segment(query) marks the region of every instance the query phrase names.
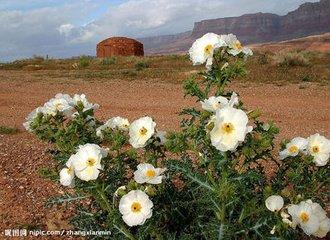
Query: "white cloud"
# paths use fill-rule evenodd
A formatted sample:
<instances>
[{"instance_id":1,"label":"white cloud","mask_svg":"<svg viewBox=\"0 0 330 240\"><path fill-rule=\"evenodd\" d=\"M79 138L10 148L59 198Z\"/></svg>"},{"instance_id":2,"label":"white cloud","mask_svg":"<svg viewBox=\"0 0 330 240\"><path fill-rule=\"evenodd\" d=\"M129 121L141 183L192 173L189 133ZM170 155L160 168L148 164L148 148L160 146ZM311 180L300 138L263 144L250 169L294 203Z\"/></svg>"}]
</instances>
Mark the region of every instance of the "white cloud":
<instances>
[{"instance_id":1,"label":"white cloud","mask_svg":"<svg viewBox=\"0 0 330 240\"><path fill-rule=\"evenodd\" d=\"M80 55L81 49L87 46L72 45L70 41L70 37L78 35L76 30L72 23L75 22L82 22L89 11L93 9L94 4L90 5L76 2L75 4L65 5L58 7L50 7L35 9L27 11L22 11L14 10L10 11L6 10L0 10L0 31L1 35L0 40L0 61L17 59L34 55L47 55L58 57L68 57L72 55ZM88 52L93 55L93 50ZM91 49L89 45L88 49Z\"/></svg>"},{"instance_id":2,"label":"white cloud","mask_svg":"<svg viewBox=\"0 0 330 240\"><path fill-rule=\"evenodd\" d=\"M61 35L68 36L69 36L74 28L75 28L74 25L73 25L69 23L65 24L63 24L59 27L57 29Z\"/></svg>"},{"instance_id":3,"label":"white cloud","mask_svg":"<svg viewBox=\"0 0 330 240\"><path fill-rule=\"evenodd\" d=\"M32 56L34 54L47 55L58 57L68 57L73 55L90 54L95 54L95 44L106 37L118 35L138 37L175 33L192 29L194 22L205 19L234 16L262 11L283 14L298 7L304 0L288 0L284 1L264 0L179 0L128 0L116 5L110 5L107 1L99 0L91 1L87 0L81 1L76 0L70 1L58 0L62 3L54 7L55 1L51 1L50 7L26 9L22 11L1 9L10 9L10 1L19 4L19 0L11 1L6 0L0 7L0 61ZM84 25L93 11L100 8L101 4L109 4L102 7L109 9L101 16L93 17L97 19ZM47 1L35 0L28 0L24 3L31 2L36 6Z\"/></svg>"}]
</instances>

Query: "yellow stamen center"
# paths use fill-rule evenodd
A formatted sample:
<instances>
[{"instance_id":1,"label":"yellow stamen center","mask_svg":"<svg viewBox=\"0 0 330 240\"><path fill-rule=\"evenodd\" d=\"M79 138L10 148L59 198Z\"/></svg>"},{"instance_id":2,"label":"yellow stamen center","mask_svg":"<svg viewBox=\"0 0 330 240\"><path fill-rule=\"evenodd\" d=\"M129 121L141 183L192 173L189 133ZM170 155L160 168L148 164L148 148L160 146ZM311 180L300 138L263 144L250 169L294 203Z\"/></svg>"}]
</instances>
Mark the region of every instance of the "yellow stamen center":
<instances>
[{"instance_id":1,"label":"yellow stamen center","mask_svg":"<svg viewBox=\"0 0 330 240\"><path fill-rule=\"evenodd\" d=\"M289 147L288 151L291 153L295 153L298 152L298 147L294 145L290 147Z\"/></svg>"},{"instance_id":2,"label":"yellow stamen center","mask_svg":"<svg viewBox=\"0 0 330 240\"><path fill-rule=\"evenodd\" d=\"M303 223L307 223L309 220L309 215L305 212L303 212L300 214L300 218Z\"/></svg>"},{"instance_id":3,"label":"yellow stamen center","mask_svg":"<svg viewBox=\"0 0 330 240\"><path fill-rule=\"evenodd\" d=\"M133 202L131 206L131 211L135 213L141 212L140 211L142 207L140 203L138 202Z\"/></svg>"},{"instance_id":4,"label":"yellow stamen center","mask_svg":"<svg viewBox=\"0 0 330 240\"><path fill-rule=\"evenodd\" d=\"M234 49L239 50L241 50L242 49L242 45L241 45L240 41L237 40L234 45Z\"/></svg>"},{"instance_id":5,"label":"yellow stamen center","mask_svg":"<svg viewBox=\"0 0 330 240\"><path fill-rule=\"evenodd\" d=\"M148 130L144 127L142 127L139 131L140 135L142 135L142 136L146 135Z\"/></svg>"},{"instance_id":6,"label":"yellow stamen center","mask_svg":"<svg viewBox=\"0 0 330 240\"><path fill-rule=\"evenodd\" d=\"M86 161L87 165L87 166L91 167L95 165L96 161L95 159L91 158L90 158Z\"/></svg>"},{"instance_id":7,"label":"yellow stamen center","mask_svg":"<svg viewBox=\"0 0 330 240\"><path fill-rule=\"evenodd\" d=\"M70 174L73 172L73 167L70 167L67 169L67 173Z\"/></svg>"},{"instance_id":8,"label":"yellow stamen center","mask_svg":"<svg viewBox=\"0 0 330 240\"><path fill-rule=\"evenodd\" d=\"M234 129L234 128L233 124L229 123L223 123L222 128L222 129L226 134L230 134Z\"/></svg>"},{"instance_id":9,"label":"yellow stamen center","mask_svg":"<svg viewBox=\"0 0 330 240\"><path fill-rule=\"evenodd\" d=\"M207 55L211 54L212 50L213 50L213 46L211 44L207 44L209 45L205 46L204 51L205 55Z\"/></svg>"},{"instance_id":10,"label":"yellow stamen center","mask_svg":"<svg viewBox=\"0 0 330 240\"><path fill-rule=\"evenodd\" d=\"M61 106L63 106L61 102L58 102L54 104L56 109L59 109L63 107Z\"/></svg>"},{"instance_id":11,"label":"yellow stamen center","mask_svg":"<svg viewBox=\"0 0 330 240\"><path fill-rule=\"evenodd\" d=\"M312 149L313 154L314 153L318 153L320 150L321 149L317 146L313 146Z\"/></svg>"},{"instance_id":12,"label":"yellow stamen center","mask_svg":"<svg viewBox=\"0 0 330 240\"><path fill-rule=\"evenodd\" d=\"M146 171L145 174L147 177L151 178L155 177L156 173L153 169L150 169Z\"/></svg>"}]
</instances>

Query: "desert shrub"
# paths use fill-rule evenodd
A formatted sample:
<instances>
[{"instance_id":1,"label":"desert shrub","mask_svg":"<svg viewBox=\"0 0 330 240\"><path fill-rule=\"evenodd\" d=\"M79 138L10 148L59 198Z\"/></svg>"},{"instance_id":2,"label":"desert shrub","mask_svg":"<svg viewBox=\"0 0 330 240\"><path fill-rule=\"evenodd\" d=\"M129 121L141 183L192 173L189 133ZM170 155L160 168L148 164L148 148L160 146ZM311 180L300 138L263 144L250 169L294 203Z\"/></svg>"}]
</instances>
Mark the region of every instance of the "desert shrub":
<instances>
[{"instance_id":1,"label":"desert shrub","mask_svg":"<svg viewBox=\"0 0 330 240\"><path fill-rule=\"evenodd\" d=\"M122 74L129 77L136 77L137 76L137 72L133 70L124 70L120 72L122 73L120 74Z\"/></svg>"},{"instance_id":2,"label":"desert shrub","mask_svg":"<svg viewBox=\"0 0 330 240\"><path fill-rule=\"evenodd\" d=\"M91 63L93 59L93 57L87 56L82 56L79 58L79 62L78 64L80 68L85 68L89 67L89 66Z\"/></svg>"},{"instance_id":3,"label":"desert shrub","mask_svg":"<svg viewBox=\"0 0 330 240\"><path fill-rule=\"evenodd\" d=\"M123 59L124 59L126 63L135 63L139 61L142 61L140 60L144 58L142 57L137 56L131 55L133 56L124 56Z\"/></svg>"},{"instance_id":4,"label":"desert shrub","mask_svg":"<svg viewBox=\"0 0 330 240\"><path fill-rule=\"evenodd\" d=\"M301 78L302 81L307 82L313 81L314 77L312 75L308 74L304 74Z\"/></svg>"},{"instance_id":5,"label":"desert shrub","mask_svg":"<svg viewBox=\"0 0 330 240\"><path fill-rule=\"evenodd\" d=\"M258 53L257 60L258 58L258 63L264 65L269 63L269 54L265 53L260 53L259 55Z\"/></svg>"},{"instance_id":6,"label":"desert shrub","mask_svg":"<svg viewBox=\"0 0 330 240\"><path fill-rule=\"evenodd\" d=\"M306 234L321 237L326 235L329 230L329 221L323 208L327 198L326 194L329 175L328 161L330 150L330 141L317 133L307 138L297 138L282 141L279 153L274 154L276 148L274 140L279 130L273 122L264 122L260 119L261 111L247 109L237 93L225 88L230 81L246 74L245 61L253 53L250 49L243 47L234 35L223 35L207 34L194 43L190 51L190 57L195 65L206 63L207 70L188 78L183 85L185 96L195 98L201 108L193 107L182 109L181 130L167 133L157 128L153 118L146 116L130 122L127 118L113 117L104 123L93 117L98 105L90 103L84 95L71 96L60 93L29 115L24 126L38 137L54 144L54 157L58 162L59 182L64 186L74 188L59 196L49 199L48 205L74 203L77 211L71 222L79 230L111 231L111 236L101 237L114 239L302 239ZM273 177L265 174L265 163L278 167ZM52 170L46 169L41 172L48 178L53 178ZM81 204L86 198L92 204Z\"/></svg>"},{"instance_id":7,"label":"desert shrub","mask_svg":"<svg viewBox=\"0 0 330 240\"><path fill-rule=\"evenodd\" d=\"M117 60L117 59L116 57L112 57L110 58L103 58L101 62L102 67L103 66L107 66L111 65L116 64Z\"/></svg>"},{"instance_id":8,"label":"desert shrub","mask_svg":"<svg viewBox=\"0 0 330 240\"><path fill-rule=\"evenodd\" d=\"M14 134L19 132L19 129L17 128L5 126L0 126L0 134Z\"/></svg>"},{"instance_id":9,"label":"desert shrub","mask_svg":"<svg viewBox=\"0 0 330 240\"><path fill-rule=\"evenodd\" d=\"M309 59L302 53L300 52L288 52L282 51L277 53L273 56L273 60L275 64L281 67L289 67L302 66L306 66L310 65Z\"/></svg>"},{"instance_id":10,"label":"desert shrub","mask_svg":"<svg viewBox=\"0 0 330 240\"><path fill-rule=\"evenodd\" d=\"M144 69L149 67L149 64L147 62L143 61L140 61L136 63L135 66L136 71L140 71Z\"/></svg>"}]
</instances>

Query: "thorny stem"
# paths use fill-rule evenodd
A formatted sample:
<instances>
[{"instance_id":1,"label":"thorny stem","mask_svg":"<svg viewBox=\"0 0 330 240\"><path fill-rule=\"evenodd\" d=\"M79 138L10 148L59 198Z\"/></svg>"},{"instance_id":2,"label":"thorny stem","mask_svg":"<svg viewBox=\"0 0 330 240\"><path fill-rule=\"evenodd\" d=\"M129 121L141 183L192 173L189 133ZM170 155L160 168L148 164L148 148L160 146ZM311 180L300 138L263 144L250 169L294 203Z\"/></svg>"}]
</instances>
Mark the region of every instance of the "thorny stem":
<instances>
[{"instance_id":1,"label":"thorny stem","mask_svg":"<svg viewBox=\"0 0 330 240\"><path fill-rule=\"evenodd\" d=\"M106 210L108 211L109 215L110 213L113 209L110 204L104 192L104 191L99 188L97 188L97 191L104 203L106 207Z\"/></svg>"},{"instance_id":2,"label":"thorny stem","mask_svg":"<svg viewBox=\"0 0 330 240\"><path fill-rule=\"evenodd\" d=\"M115 228L129 239L132 240L136 240L136 239L128 230L124 225L119 226L115 224L114 225Z\"/></svg>"}]
</instances>

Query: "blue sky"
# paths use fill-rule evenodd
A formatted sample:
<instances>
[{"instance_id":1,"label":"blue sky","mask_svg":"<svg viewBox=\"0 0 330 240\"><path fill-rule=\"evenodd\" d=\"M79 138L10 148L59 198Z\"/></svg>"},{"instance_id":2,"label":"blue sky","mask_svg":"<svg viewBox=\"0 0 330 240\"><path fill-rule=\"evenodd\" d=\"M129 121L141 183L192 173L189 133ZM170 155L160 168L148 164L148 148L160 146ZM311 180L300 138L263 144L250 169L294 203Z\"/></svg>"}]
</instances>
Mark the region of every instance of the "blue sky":
<instances>
[{"instance_id":1,"label":"blue sky","mask_svg":"<svg viewBox=\"0 0 330 240\"><path fill-rule=\"evenodd\" d=\"M85 54L95 55L95 43L105 38L112 36L142 37L176 33L191 30L195 21L214 18L237 16L247 13L264 12L269 12L283 15L290 11L295 9L307 0L174 0L45 0L0 0L0 62L29 57L33 55L48 55L52 57L67 57ZM313 3L318 0L308 0Z\"/></svg>"}]
</instances>

